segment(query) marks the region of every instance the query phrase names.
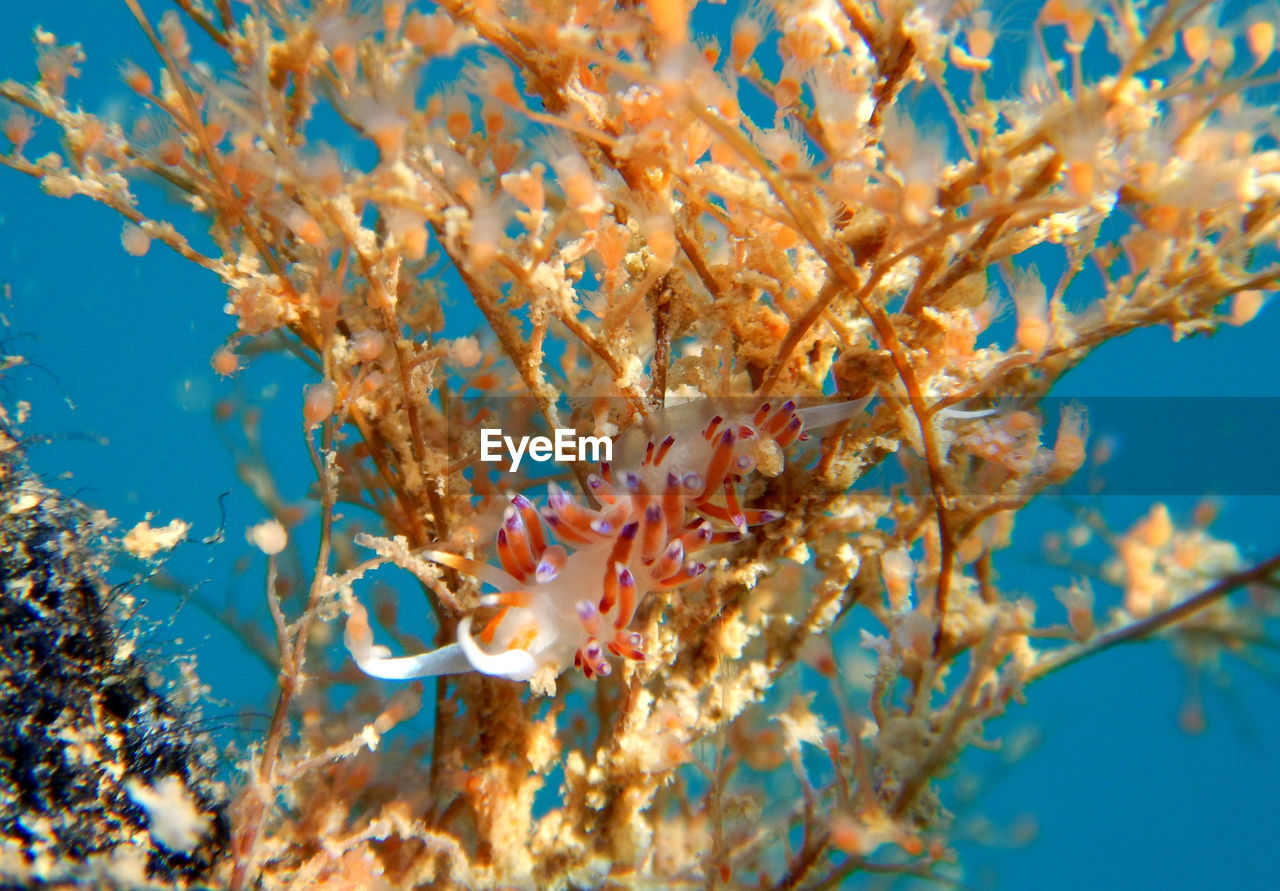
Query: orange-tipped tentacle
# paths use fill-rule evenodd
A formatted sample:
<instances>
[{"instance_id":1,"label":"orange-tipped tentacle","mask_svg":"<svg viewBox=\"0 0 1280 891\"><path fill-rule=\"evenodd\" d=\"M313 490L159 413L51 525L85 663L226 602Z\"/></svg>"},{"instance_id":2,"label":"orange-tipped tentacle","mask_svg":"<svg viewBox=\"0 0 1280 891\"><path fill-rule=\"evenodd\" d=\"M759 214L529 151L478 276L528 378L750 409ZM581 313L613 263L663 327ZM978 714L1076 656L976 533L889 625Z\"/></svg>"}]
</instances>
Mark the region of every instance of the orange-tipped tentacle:
<instances>
[{"instance_id":1,"label":"orange-tipped tentacle","mask_svg":"<svg viewBox=\"0 0 1280 891\"><path fill-rule=\"evenodd\" d=\"M595 538L582 535L575 531L573 527L562 521L560 517L548 510L544 515L545 520L550 528L559 538L568 543L583 545L593 543Z\"/></svg>"},{"instance_id":2,"label":"orange-tipped tentacle","mask_svg":"<svg viewBox=\"0 0 1280 891\"><path fill-rule=\"evenodd\" d=\"M611 641L607 644L607 648L613 653L618 656L636 661L645 661L646 655L641 648L643 637L637 632L629 632L619 629Z\"/></svg>"},{"instance_id":3,"label":"orange-tipped tentacle","mask_svg":"<svg viewBox=\"0 0 1280 891\"><path fill-rule=\"evenodd\" d=\"M590 678L594 675L605 677L611 674L612 669L610 663L604 658L603 649L598 639L593 635L583 647L578 650L575 656L575 664L581 667L586 677Z\"/></svg>"},{"instance_id":4,"label":"orange-tipped tentacle","mask_svg":"<svg viewBox=\"0 0 1280 891\"><path fill-rule=\"evenodd\" d=\"M764 433L775 438L788 424L795 414L796 406L793 400L788 400L761 425Z\"/></svg>"},{"instance_id":5,"label":"orange-tipped tentacle","mask_svg":"<svg viewBox=\"0 0 1280 891\"><path fill-rule=\"evenodd\" d=\"M518 512L524 523L533 556L536 558L540 557L547 546L543 532L540 516L528 498L523 495L516 495L511 499L511 504Z\"/></svg>"},{"instance_id":6,"label":"orange-tipped tentacle","mask_svg":"<svg viewBox=\"0 0 1280 891\"><path fill-rule=\"evenodd\" d=\"M741 532L745 532L747 527L746 518L740 503L735 485L731 480L725 479L723 487L728 513L729 522Z\"/></svg>"},{"instance_id":7,"label":"orange-tipped tentacle","mask_svg":"<svg viewBox=\"0 0 1280 891\"><path fill-rule=\"evenodd\" d=\"M565 564L568 555L565 547L558 545L553 545L546 548L542 553L535 571L535 578L537 582L544 583L555 579Z\"/></svg>"},{"instance_id":8,"label":"orange-tipped tentacle","mask_svg":"<svg viewBox=\"0 0 1280 891\"><path fill-rule=\"evenodd\" d=\"M584 599L578 602L575 607L576 614L585 631L592 637L599 636L602 617L596 605L589 600Z\"/></svg>"},{"instance_id":9,"label":"orange-tipped tentacle","mask_svg":"<svg viewBox=\"0 0 1280 891\"><path fill-rule=\"evenodd\" d=\"M626 505L612 505L603 512L596 512L583 507L568 493L554 483L549 483L548 488L548 516L555 516L559 522L551 525L559 532L569 531L571 540L583 543L603 540L612 536L617 523L626 513Z\"/></svg>"},{"instance_id":10,"label":"orange-tipped tentacle","mask_svg":"<svg viewBox=\"0 0 1280 891\"><path fill-rule=\"evenodd\" d=\"M710 460L708 466L701 497L705 498L720 488L729 470L736 439L734 430L726 430L719 438Z\"/></svg>"},{"instance_id":11,"label":"orange-tipped tentacle","mask_svg":"<svg viewBox=\"0 0 1280 891\"><path fill-rule=\"evenodd\" d=\"M601 477L593 473L587 475L587 487L592 496L598 500L601 504L608 505L617 504L618 498L609 488L609 484Z\"/></svg>"},{"instance_id":12,"label":"orange-tipped tentacle","mask_svg":"<svg viewBox=\"0 0 1280 891\"><path fill-rule=\"evenodd\" d=\"M678 572L666 579L661 580L659 588L667 589L680 586L702 575L706 570L706 564L696 561L685 562Z\"/></svg>"},{"instance_id":13,"label":"orange-tipped tentacle","mask_svg":"<svg viewBox=\"0 0 1280 891\"><path fill-rule=\"evenodd\" d=\"M619 564L625 566L629 563L639 527L638 521L632 521L623 526L621 532L615 542L608 560L609 565Z\"/></svg>"},{"instance_id":14,"label":"orange-tipped tentacle","mask_svg":"<svg viewBox=\"0 0 1280 891\"><path fill-rule=\"evenodd\" d=\"M618 596L617 613L614 619L614 629L621 629L626 627L634 614L637 603L637 591L634 577L631 570L619 564L614 564L618 572Z\"/></svg>"},{"instance_id":15,"label":"orange-tipped tentacle","mask_svg":"<svg viewBox=\"0 0 1280 891\"><path fill-rule=\"evenodd\" d=\"M747 527L762 525L781 519L785 514L780 511L763 509L741 508L741 517ZM732 519L733 515L732 507L708 502L702 502L697 505L697 510L709 519L737 526L740 532L742 528Z\"/></svg>"},{"instance_id":16,"label":"orange-tipped tentacle","mask_svg":"<svg viewBox=\"0 0 1280 891\"><path fill-rule=\"evenodd\" d=\"M687 555L706 547L712 543L713 531L710 524L703 519L684 531L679 538Z\"/></svg>"},{"instance_id":17,"label":"orange-tipped tentacle","mask_svg":"<svg viewBox=\"0 0 1280 891\"><path fill-rule=\"evenodd\" d=\"M662 440L657 449L652 462L655 466L661 465L675 442L675 435L669 435Z\"/></svg>"},{"instance_id":18,"label":"orange-tipped tentacle","mask_svg":"<svg viewBox=\"0 0 1280 891\"><path fill-rule=\"evenodd\" d=\"M685 546L683 541L677 538L667 545L661 557L656 560L652 566L650 571L653 578L660 579L668 578L678 572L684 561L685 555Z\"/></svg>"},{"instance_id":19,"label":"orange-tipped tentacle","mask_svg":"<svg viewBox=\"0 0 1280 891\"><path fill-rule=\"evenodd\" d=\"M801 420L798 416L793 416L782 431L775 435L774 439L780 447L785 448L789 446L798 439L802 437L802 430L803 424Z\"/></svg>"},{"instance_id":20,"label":"orange-tipped tentacle","mask_svg":"<svg viewBox=\"0 0 1280 891\"><path fill-rule=\"evenodd\" d=\"M537 557L530 539L528 529L520 513L513 507L508 507L504 515L503 528L500 532L504 531L511 555L521 570L517 577L526 578L535 571L537 564Z\"/></svg>"},{"instance_id":21,"label":"orange-tipped tentacle","mask_svg":"<svg viewBox=\"0 0 1280 891\"><path fill-rule=\"evenodd\" d=\"M661 506L664 516L666 528L672 531L680 529L683 524L685 508L680 479L675 473L668 473L666 487L661 497Z\"/></svg>"},{"instance_id":22,"label":"orange-tipped tentacle","mask_svg":"<svg viewBox=\"0 0 1280 891\"><path fill-rule=\"evenodd\" d=\"M667 540L668 530L666 518L661 504L653 502L646 507L641 526L641 560L646 564L650 564L660 555Z\"/></svg>"},{"instance_id":23,"label":"orange-tipped tentacle","mask_svg":"<svg viewBox=\"0 0 1280 891\"><path fill-rule=\"evenodd\" d=\"M718 415L712 418L703 432L704 439L711 442L715 436L718 429L723 422L723 417Z\"/></svg>"},{"instance_id":24,"label":"orange-tipped tentacle","mask_svg":"<svg viewBox=\"0 0 1280 891\"><path fill-rule=\"evenodd\" d=\"M520 559L510 542L506 527L499 529L497 533L497 549L499 560L504 570L520 582L527 582L529 571Z\"/></svg>"},{"instance_id":25,"label":"orange-tipped tentacle","mask_svg":"<svg viewBox=\"0 0 1280 891\"><path fill-rule=\"evenodd\" d=\"M608 614L617 602L619 593L618 588L618 582L617 565L612 563L606 568L602 587L603 591L598 608L601 615Z\"/></svg>"}]
</instances>

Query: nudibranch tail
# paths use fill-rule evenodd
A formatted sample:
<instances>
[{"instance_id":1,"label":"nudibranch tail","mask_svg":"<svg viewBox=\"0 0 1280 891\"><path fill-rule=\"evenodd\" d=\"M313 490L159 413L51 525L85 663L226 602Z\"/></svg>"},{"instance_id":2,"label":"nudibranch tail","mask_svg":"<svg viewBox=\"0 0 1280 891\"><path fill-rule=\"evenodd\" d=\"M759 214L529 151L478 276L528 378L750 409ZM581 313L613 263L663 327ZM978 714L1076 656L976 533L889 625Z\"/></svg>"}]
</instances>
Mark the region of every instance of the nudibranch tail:
<instances>
[{"instance_id":1,"label":"nudibranch tail","mask_svg":"<svg viewBox=\"0 0 1280 891\"><path fill-rule=\"evenodd\" d=\"M646 659L643 636L629 627L650 594L685 586L707 572L697 553L713 545L740 540L752 528L782 520L783 512L743 504L743 486L751 474L781 470L780 452L804 436L805 428L840 423L864 409L867 400L801 409L788 399L778 404L762 403L747 415L704 413L702 405L664 413L645 422L643 442L630 435L631 454L603 464L587 478L587 494L599 507L585 504L552 481L540 511L526 495L513 496L495 536L498 567L444 551L425 551L424 558L461 571L498 591L481 597L481 605L499 610L473 635L471 615L458 622L457 643L418 656L393 658L385 648L374 646L366 612L356 603L350 609L345 640L362 671L379 678L398 679L471 670L520 682L576 666L588 677L607 676L613 671L609 655L638 662Z\"/></svg>"},{"instance_id":2,"label":"nudibranch tail","mask_svg":"<svg viewBox=\"0 0 1280 891\"><path fill-rule=\"evenodd\" d=\"M359 668L367 675L385 680L403 680L471 671L473 664L459 644L450 644L433 651L409 657L391 657L389 649L374 644L366 609L354 601L349 607L349 613L343 641Z\"/></svg>"}]
</instances>

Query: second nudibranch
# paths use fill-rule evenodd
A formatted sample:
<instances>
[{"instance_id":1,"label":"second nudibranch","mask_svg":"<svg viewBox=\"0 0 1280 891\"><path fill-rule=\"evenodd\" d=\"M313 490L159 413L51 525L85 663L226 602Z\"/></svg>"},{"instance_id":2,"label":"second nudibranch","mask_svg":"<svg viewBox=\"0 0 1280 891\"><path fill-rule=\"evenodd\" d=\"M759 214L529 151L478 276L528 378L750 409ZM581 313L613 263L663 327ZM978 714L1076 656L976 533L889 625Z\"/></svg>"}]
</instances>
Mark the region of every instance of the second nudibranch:
<instances>
[{"instance_id":1,"label":"second nudibranch","mask_svg":"<svg viewBox=\"0 0 1280 891\"><path fill-rule=\"evenodd\" d=\"M789 400L776 407L765 402L748 415L706 417L705 402L660 413L639 435L622 438L614 460L588 476L588 487L599 508L588 507L553 482L540 513L525 495L514 495L495 538L500 568L444 551L425 551L424 558L461 571L498 590L481 596L481 604L498 610L478 631L469 615L458 623L456 643L416 656L392 657L386 648L374 644L365 608L352 602L344 640L358 665L366 674L383 679L404 679L471 671L523 682L548 669L554 676L575 665L588 677L609 675L613 669L609 656L635 660L645 659L643 635L628 626L649 594L682 586L704 574L706 567L695 555L713 544L740 539L751 527L776 521L782 513L742 506L739 487L760 463L776 463L781 451L803 437L806 421L819 426L849 417L866 402L831 405L800 410ZM689 427L694 408L702 415Z\"/></svg>"}]
</instances>

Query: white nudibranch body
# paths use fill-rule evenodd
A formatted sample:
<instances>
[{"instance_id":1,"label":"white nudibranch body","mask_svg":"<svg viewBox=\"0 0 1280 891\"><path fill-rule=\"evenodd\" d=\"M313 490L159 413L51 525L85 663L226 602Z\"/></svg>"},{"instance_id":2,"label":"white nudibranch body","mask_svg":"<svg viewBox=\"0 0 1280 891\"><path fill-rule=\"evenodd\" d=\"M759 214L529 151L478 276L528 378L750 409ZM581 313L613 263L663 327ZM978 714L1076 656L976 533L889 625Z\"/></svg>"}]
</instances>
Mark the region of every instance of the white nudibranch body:
<instances>
[{"instance_id":1,"label":"white nudibranch body","mask_svg":"<svg viewBox=\"0 0 1280 891\"><path fill-rule=\"evenodd\" d=\"M685 585L703 574L707 566L694 555L713 544L739 540L752 527L781 519L781 512L743 507L739 491L744 478L757 471L773 475L781 470L781 452L804 435L804 428L835 423L862 411L867 400L799 409L789 400L775 407L766 402L744 415L715 414L709 402L692 403L657 414L620 437L613 460L588 477L588 487L599 508L588 507L553 482L540 513L524 494L513 497L495 539L500 568L445 551L425 551L425 559L459 570L497 590L482 596L480 605L498 610L477 630L470 615L458 622L457 642L417 656L393 657L385 647L375 645L365 609L352 600L344 640L358 666L370 676L395 680L471 671L524 682L549 669L554 676L575 665L588 677L609 675L613 669L609 655L635 660L645 659L643 635L628 627L647 595Z\"/></svg>"}]
</instances>

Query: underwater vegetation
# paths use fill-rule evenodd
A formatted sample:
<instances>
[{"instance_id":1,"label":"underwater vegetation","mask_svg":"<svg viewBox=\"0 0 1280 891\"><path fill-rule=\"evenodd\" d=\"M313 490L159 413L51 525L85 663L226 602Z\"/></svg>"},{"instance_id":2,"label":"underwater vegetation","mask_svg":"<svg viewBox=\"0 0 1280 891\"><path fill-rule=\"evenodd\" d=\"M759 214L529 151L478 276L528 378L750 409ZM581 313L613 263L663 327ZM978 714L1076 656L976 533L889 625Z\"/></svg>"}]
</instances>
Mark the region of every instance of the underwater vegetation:
<instances>
[{"instance_id":1,"label":"underwater vegetation","mask_svg":"<svg viewBox=\"0 0 1280 891\"><path fill-rule=\"evenodd\" d=\"M257 454L243 480L270 516L247 535L266 562L268 627L241 630L277 677L270 715L253 745L224 767L230 796L176 764L106 771L99 783L148 859L105 857L78 871L40 847L56 837L2 825L5 880L190 883L269 888L838 887L871 876L964 882L949 774L968 750L999 747L1003 721L1050 675L1123 643L1164 639L1194 674L1220 656L1268 647L1280 555L1250 562L1199 513L1184 523L1158 502L1126 530L1089 511L1078 523L1107 553L1090 568L1069 536L1051 555L1077 575L1060 589L1029 594L1001 581L1025 506L1106 462L1083 405L1048 402L1056 382L1100 346L1141 328L1164 327L1178 340L1252 322L1280 278L1280 151L1267 88L1277 80L1277 23L1270 7L1231 20L1217 4L1053 1L1017 13L976 4L785 0L716 7L718 34L697 25L708 9L677 0L638 3L177 0L160 15L123 0L153 50L119 70L130 103L95 115L74 99L83 52L70 35L35 32L35 79L0 81L0 163L58 198L85 197L120 214L119 245L133 257L169 249L222 283L229 320L211 368L232 378L268 353L290 358L312 378L294 418L316 478L311 515L282 500ZM133 528L120 547L156 568L187 526ZM1013 84L992 74L1014 28L1031 50ZM221 416L254 449L257 407L225 405ZM167 721L167 702L148 679L145 708ZM18 589L6 576L3 609L16 609ZM482 323L467 334L452 319L466 312ZM428 736L392 730L425 719ZM66 862L102 848L63 847Z\"/></svg>"},{"instance_id":2,"label":"underwater vegetation","mask_svg":"<svg viewBox=\"0 0 1280 891\"><path fill-rule=\"evenodd\" d=\"M0 411L0 574L0 715L4 715L4 733L0 740L0 832L6 857L22 857L0 869L6 883L28 872L56 884L93 884L96 876L109 873L124 885L200 880L225 848L227 832L216 751L191 722L199 706L168 695L148 667L128 618L135 605L129 594L105 582L108 559L106 517L59 495L31 474L7 412Z\"/></svg>"}]
</instances>

